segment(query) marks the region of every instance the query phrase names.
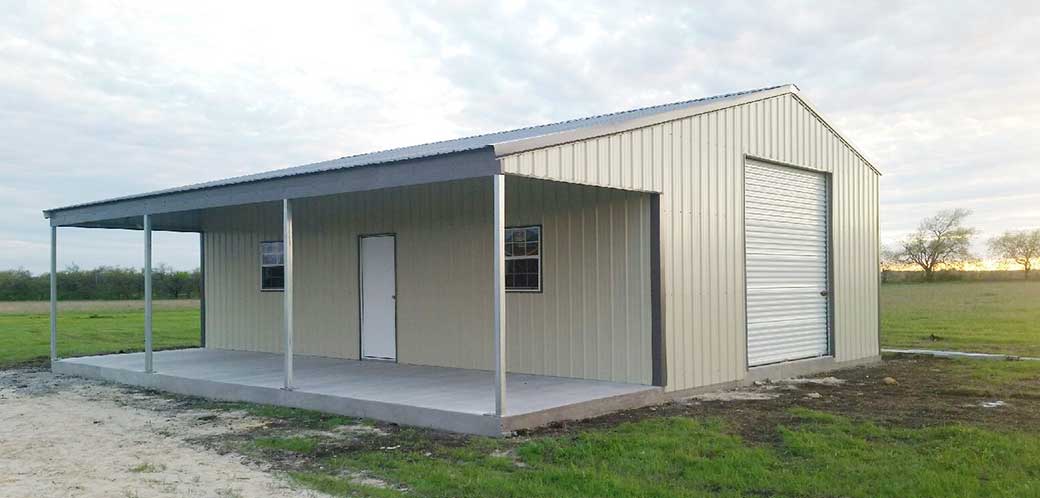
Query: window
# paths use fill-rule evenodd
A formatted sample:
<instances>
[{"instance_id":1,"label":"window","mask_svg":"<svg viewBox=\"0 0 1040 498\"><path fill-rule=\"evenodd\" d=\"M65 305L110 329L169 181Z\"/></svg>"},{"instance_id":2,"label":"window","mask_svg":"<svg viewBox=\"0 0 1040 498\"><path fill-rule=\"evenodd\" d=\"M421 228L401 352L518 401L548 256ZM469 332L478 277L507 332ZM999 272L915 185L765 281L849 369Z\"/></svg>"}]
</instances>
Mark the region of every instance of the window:
<instances>
[{"instance_id":1,"label":"window","mask_svg":"<svg viewBox=\"0 0 1040 498\"><path fill-rule=\"evenodd\" d=\"M261 253L261 291L282 291L284 288L284 246L282 241L269 241L260 243Z\"/></svg>"},{"instance_id":2,"label":"window","mask_svg":"<svg viewBox=\"0 0 1040 498\"><path fill-rule=\"evenodd\" d=\"M506 291L529 292L541 292L541 268L540 251L541 247L540 226L521 227L507 228L505 232L505 287Z\"/></svg>"}]
</instances>

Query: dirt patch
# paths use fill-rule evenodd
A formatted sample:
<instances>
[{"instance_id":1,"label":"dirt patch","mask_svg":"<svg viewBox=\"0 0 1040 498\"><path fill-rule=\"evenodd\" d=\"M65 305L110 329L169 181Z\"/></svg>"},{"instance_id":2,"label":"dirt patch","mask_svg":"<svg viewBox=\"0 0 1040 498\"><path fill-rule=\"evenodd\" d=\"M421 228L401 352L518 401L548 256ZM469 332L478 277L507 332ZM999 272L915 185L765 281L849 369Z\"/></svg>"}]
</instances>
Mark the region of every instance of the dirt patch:
<instances>
[{"instance_id":1,"label":"dirt patch","mask_svg":"<svg viewBox=\"0 0 1040 498\"><path fill-rule=\"evenodd\" d=\"M814 385L837 386L845 384L846 380L831 376L830 376L829 377L815 378L800 378L784 379L772 382L773 384L801 386L808 385Z\"/></svg>"},{"instance_id":2,"label":"dirt patch","mask_svg":"<svg viewBox=\"0 0 1040 498\"><path fill-rule=\"evenodd\" d=\"M193 439L249 431L267 424L266 420L231 411L180 410L175 400L145 392L98 382L58 376L39 369L0 370L0 484L5 496L154 497L215 497L226 496L271 497L315 497L323 495L300 489L259 466L248 464L239 456L207 450L191 443Z\"/></svg>"},{"instance_id":3,"label":"dirt patch","mask_svg":"<svg viewBox=\"0 0 1040 498\"><path fill-rule=\"evenodd\" d=\"M1040 431L1040 400L1028 393L1011 393L998 397L991 393L961 387L949 372L950 360L927 357L900 357L886 360L883 364L840 371L817 379L763 383L726 394L706 395L659 406L626 411L583 421L560 423L524 434L531 437L557 435L583 429L612 427L620 423L662 416L679 416L723 419L733 431L749 441L766 443L776 441L778 426L800 423L788 409L800 407L838 414L855 419L907 427L939 426L952 423L970 423L1000 430ZM881 383L885 376L900 380L898 384L892 385ZM755 392L767 395L757 399ZM1040 388L1040 378L1035 384Z\"/></svg>"},{"instance_id":4,"label":"dirt patch","mask_svg":"<svg viewBox=\"0 0 1040 498\"><path fill-rule=\"evenodd\" d=\"M774 399L781 394L774 392L767 392L764 390L725 390L723 391L716 391L695 395L681 401L688 401L692 400L703 401L753 401Z\"/></svg>"}]
</instances>

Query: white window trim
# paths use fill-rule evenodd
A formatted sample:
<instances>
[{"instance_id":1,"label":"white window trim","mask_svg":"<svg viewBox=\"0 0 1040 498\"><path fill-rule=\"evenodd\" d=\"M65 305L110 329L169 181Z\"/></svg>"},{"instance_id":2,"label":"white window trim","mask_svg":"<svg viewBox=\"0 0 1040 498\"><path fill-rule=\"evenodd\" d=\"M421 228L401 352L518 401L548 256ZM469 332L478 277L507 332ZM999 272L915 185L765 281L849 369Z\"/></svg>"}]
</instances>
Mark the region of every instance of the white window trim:
<instances>
[{"instance_id":1,"label":"white window trim","mask_svg":"<svg viewBox=\"0 0 1040 498\"><path fill-rule=\"evenodd\" d=\"M508 293L543 293L543 268L541 255L543 247L543 234L541 225L520 225L516 226L511 226L504 228L507 232L511 230L527 230L533 228L537 228L538 232L538 255L509 256L505 256L505 261L516 260L534 259L538 261L538 283L537 288L531 289L524 288L520 289L516 288L511 289L507 286L505 290ZM505 244L506 237L503 237L503 244Z\"/></svg>"},{"instance_id":2,"label":"white window trim","mask_svg":"<svg viewBox=\"0 0 1040 498\"><path fill-rule=\"evenodd\" d=\"M261 241L259 246L260 254L260 292L284 292L284 273L283 274L283 287L264 287L263 274L263 269L271 267L282 267L284 272L284 241L280 240L269 240L265 241ZM282 253L282 263L278 264L264 264L264 244L282 243L283 252Z\"/></svg>"}]
</instances>

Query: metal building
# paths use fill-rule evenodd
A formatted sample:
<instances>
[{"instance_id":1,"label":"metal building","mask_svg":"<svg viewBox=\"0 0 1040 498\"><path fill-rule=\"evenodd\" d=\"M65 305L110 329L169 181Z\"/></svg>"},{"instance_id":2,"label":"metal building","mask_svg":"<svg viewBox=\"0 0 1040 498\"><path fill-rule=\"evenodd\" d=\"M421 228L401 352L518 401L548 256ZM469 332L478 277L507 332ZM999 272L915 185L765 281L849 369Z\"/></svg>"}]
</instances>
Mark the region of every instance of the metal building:
<instances>
[{"instance_id":1,"label":"metal building","mask_svg":"<svg viewBox=\"0 0 1040 498\"><path fill-rule=\"evenodd\" d=\"M791 84L467 138L354 156L271 172L49 210L53 247L57 226L144 229L145 262L150 260L151 230L199 232L204 270L203 348L152 353L150 320L146 320L145 353L60 359L52 347L53 370L191 394L310 408L458 431L495 434L567 418L580 418L761 378L799 374L878 361L878 172Z\"/></svg>"}]
</instances>

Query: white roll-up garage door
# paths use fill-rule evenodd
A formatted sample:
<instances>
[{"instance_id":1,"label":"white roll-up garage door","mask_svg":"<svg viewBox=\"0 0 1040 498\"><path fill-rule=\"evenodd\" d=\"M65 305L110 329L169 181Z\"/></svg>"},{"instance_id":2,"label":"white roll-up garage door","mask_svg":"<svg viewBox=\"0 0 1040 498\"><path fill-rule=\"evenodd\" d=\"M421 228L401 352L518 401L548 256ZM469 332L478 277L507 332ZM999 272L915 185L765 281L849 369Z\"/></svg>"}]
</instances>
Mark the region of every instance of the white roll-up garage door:
<instances>
[{"instance_id":1,"label":"white roll-up garage door","mask_svg":"<svg viewBox=\"0 0 1040 498\"><path fill-rule=\"evenodd\" d=\"M748 366L753 366L826 355L829 351L828 317L829 313L828 280L828 187L826 175L793 168L748 161L745 170L745 203Z\"/></svg>"}]
</instances>

